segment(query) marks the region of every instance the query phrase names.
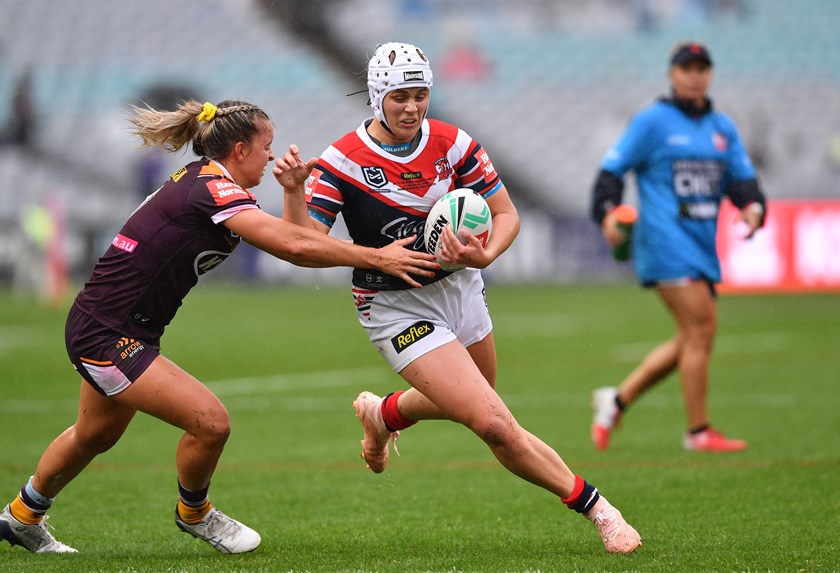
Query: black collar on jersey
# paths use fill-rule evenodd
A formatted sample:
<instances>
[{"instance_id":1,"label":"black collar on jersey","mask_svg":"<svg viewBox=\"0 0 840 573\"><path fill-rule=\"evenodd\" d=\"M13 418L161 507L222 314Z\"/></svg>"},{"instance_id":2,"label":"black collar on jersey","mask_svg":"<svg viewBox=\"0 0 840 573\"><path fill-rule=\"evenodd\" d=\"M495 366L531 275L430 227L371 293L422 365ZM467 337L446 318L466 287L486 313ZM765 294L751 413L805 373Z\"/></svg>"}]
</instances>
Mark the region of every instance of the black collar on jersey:
<instances>
[{"instance_id":1,"label":"black collar on jersey","mask_svg":"<svg viewBox=\"0 0 840 573\"><path fill-rule=\"evenodd\" d=\"M694 118L699 118L709 113L713 110L713 103L708 97L704 97L704 101L703 105L698 107L693 101L677 99L673 94L669 97L661 97L660 101L672 104L683 113L688 116Z\"/></svg>"}]
</instances>

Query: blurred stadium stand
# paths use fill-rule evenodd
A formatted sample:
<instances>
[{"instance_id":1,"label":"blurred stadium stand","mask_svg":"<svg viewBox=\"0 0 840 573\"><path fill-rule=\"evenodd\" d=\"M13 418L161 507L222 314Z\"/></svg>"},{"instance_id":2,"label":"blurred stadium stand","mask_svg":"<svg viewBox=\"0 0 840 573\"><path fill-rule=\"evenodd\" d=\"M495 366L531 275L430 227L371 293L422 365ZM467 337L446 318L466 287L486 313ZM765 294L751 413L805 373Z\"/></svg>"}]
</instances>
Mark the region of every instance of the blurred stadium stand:
<instances>
[{"instance_id":1,"label":"blurred stadium stand","mask_svg":"<svg viewBox=\"0 0 840 573\"><path fill-rule=\"evenodd\" d=\"M19 222L27 207L59 196L67 214L67 255L75 278L83 280L119 225L146 193L138 170L145 153L127 131L125 107L144 101L169 108L188 95L200 100L245 99L263 106L276 125L275 153L296 142L306 156L314 156L367 115L366 94L346 95L366 88L362 73L376 43L397 40L417 43L429 54L436 76L431 115L459 124L487 148L527 220L514 247L487 272L496 280L572 280L626 276L628 269L613 264L586 214L590 187L602 155L635 111L667 91L667 53L675 42L690 38L706 41L716 62L712 95L718 108L732 115L757 164L764 187L771 198L838 197L840 168L840 2L833 0L591 0L585 3L568 0L307 0L148 0L142 3L85 0L70 2L0 0L0 125L3 131L17 119L12 110L18 80L31 70L34 121L31 141L26 146L7 139L0 146L0 165L4 178L0 199L0 281L10 281L26 238ZM345 280L345 270L301 271L260 256L238 266L231 259L229 273L248 273L278 281ZM280 213L283 195L269 173L256 191L265 210ZM165 156L159 180L193 157L190 152Z\"/></svg>"}]
</instances>

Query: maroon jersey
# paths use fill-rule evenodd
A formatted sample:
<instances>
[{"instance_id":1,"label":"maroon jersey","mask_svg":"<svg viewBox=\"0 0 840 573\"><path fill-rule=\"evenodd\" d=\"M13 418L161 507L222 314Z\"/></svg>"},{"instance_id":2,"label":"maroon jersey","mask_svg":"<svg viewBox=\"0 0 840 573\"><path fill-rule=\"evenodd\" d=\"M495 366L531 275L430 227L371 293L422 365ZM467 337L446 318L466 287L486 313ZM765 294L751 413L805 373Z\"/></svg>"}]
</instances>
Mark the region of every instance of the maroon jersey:
<instances>
[{"instance_id":1,"label":"maroon jersey","mask_svg":"<svg viewBox=\"0 0 840 573\"><path fill-rule=\"evenodd\" d=\"M198 277L220 264L238 245L240 238L220 223L244 209L259 208L254 195L237 185L221 165L206 158L192 163L174 173L160 189L151 195L134 211L96 265L90 278L76 299L75 305L98 322L126 336L157 342L189 291L198 282Z\"/></svg>"}]
</instances>

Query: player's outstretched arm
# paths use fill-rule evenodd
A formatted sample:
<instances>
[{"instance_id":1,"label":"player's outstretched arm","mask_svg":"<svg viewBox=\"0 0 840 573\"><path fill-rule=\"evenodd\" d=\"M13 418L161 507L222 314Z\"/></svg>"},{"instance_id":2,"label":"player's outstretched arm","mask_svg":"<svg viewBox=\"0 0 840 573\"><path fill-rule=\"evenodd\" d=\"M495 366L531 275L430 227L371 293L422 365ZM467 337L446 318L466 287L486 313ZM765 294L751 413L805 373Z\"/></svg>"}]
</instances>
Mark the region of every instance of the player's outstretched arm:
<instances>
[{"instance_id":1,"label":"player's outstretched arm","mask_svg":"<svg viewBox=\"0 0 840 573\"><path fill-rule=\"evenodd\" d=\"M404 247L413 242L414 237L405 238L379 249L364 247L336 239L313 229L297 225L270 215L258 209L247 209L232 216L222 224L254 246L270 254L299 266L316 267L348 266L358 268L373 268L398 277L415 287L421 286L411 275L432 277L439 266L433 255L409 250Z\"/></svg>"}]
</instances>

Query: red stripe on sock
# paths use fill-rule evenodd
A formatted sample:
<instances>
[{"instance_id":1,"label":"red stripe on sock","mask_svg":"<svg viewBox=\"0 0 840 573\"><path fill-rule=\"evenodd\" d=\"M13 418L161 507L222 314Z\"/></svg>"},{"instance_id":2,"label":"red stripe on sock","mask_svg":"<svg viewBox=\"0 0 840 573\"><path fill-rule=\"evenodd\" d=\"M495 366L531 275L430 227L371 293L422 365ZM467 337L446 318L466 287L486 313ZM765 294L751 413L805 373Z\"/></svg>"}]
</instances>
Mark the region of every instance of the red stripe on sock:
<instances>
[{"instance_id":1,"label":"red stripe on sock","mask_svg":"<svg viewBox=\"0 0 840 573\"><path fill-rule=\"evenodd\" d=\"M575 484L573 489L570 495L566 498L561 498L562 503L563 503L570 507L575 504L578 500L580 496L583 491L585 483L584 479L580 475L575 474Z\"/></svg>"},{"instance_id":2,"label":"red stripe on sock","mask_svg":"<svg viewBox=\"0 0 840 573\"><path fill-rule=\"evenodd\" d=\"M385 397L382 404L382 410L383 420L386 426L390 431L395 432L411 426L417 423L417 421L406 418L399 412L398 405L398 399L405 391L397 391Z\"/></svg>"}]
</instances>

